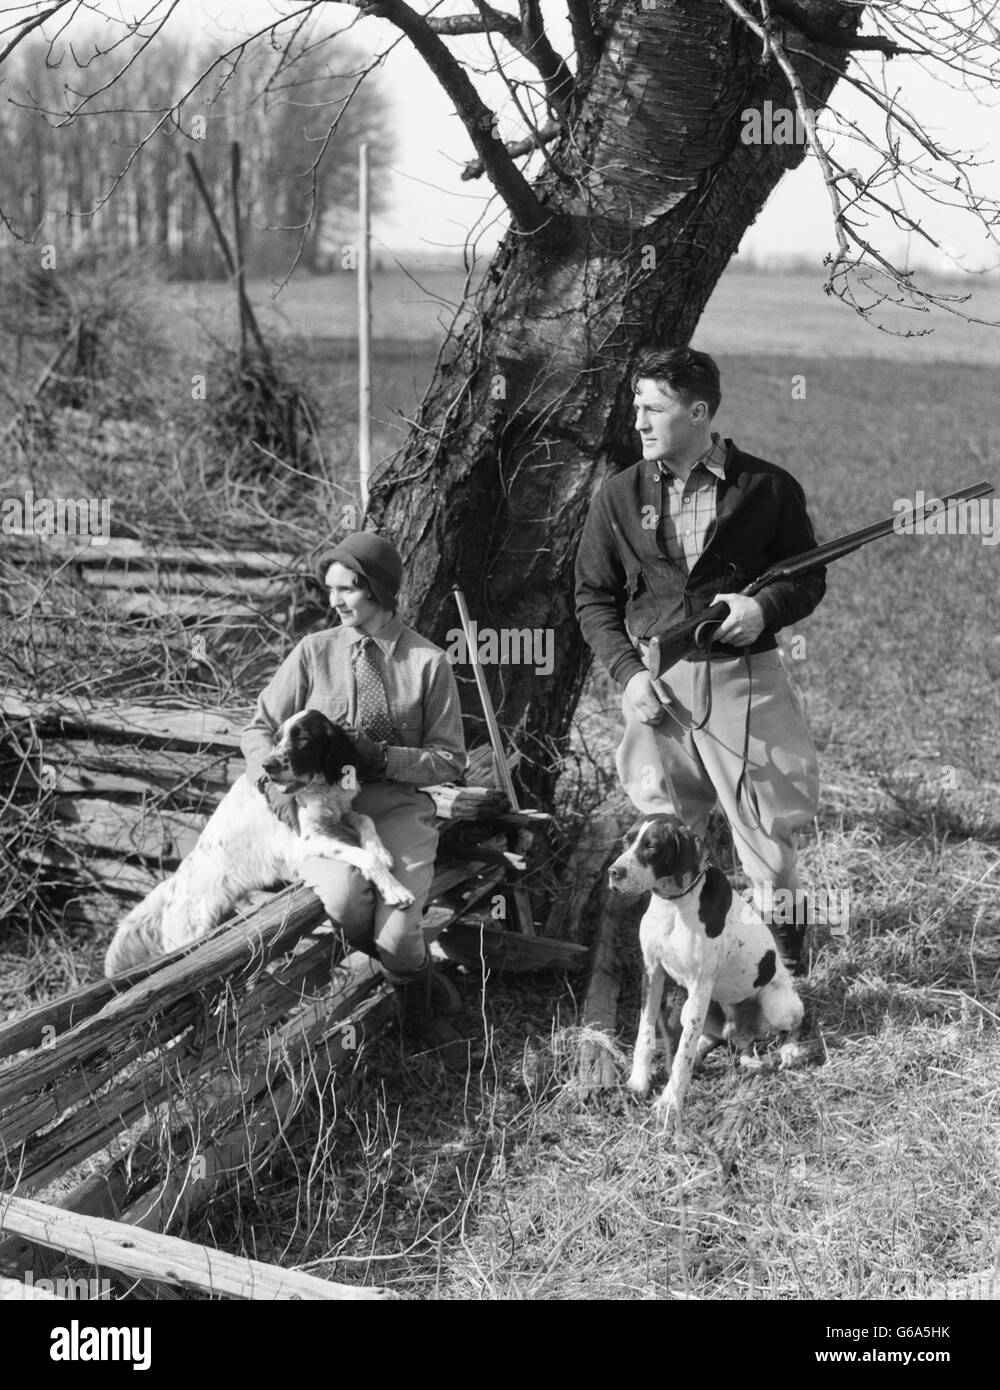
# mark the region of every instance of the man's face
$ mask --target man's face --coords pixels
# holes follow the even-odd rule
[[[637,383],[634,401],[636,412],[636,428],[641,438],[644,459],[652,461],[677,459],[682,460],[702,443],[709,418],[705,402],[696,400],[688,405],[669,385],[641,377]]]

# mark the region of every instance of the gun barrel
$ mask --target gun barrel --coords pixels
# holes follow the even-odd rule
[[[891,517],[829,541],[812,549],[781,561],[753,582],[754,591],[777,578],[794,576],[843,557],[864,545],[899,531],[901,514],[895,511]],[[995,487],[985,479],[937,499],[929,499],[915,509],[912,518],[907,518],[907,524],[924,518],[932,501],[947,506],[950,502],[973,500],[993,493]]]
[[[841,558],[871,542],[899,531],[902,514],[895,511],[891,517],[825,543],[807,551],[781,561],[748,584],[740,593],[751,596],[778,579],[795,577]],[[696,640],[695,633],[703,624],[717,624],[729,609],[726,604],[716,604],[701,614],[678,623],[651,637],[645,659],[646,668],[656,678],[690,651]],[[969,501],[992,494],[995,486],[985,479],[937,499],[928,499],[905,520],[908,526],[926,517],[931,502],[935,503],[934,512],[953,502]]]

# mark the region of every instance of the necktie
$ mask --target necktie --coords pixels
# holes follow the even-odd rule
[[[357,721],[360,728],[375,742],[390,742],[393,736],[384,684],[373,654],[374,643],[370,637],[365,637],[355,644],[354,658],[357,693]]]

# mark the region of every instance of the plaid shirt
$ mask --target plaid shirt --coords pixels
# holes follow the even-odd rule
[[[450,781],[462,776],[467,763],[458,688],[445,652],[394,617],[373,638],[374,658],[383,680],[395,741],[389,746],[385,779],[420,785]],[[249,778],[255,782],[261,774],[261,763],[271,750],[276,730],[289,716],[309,708],[320,710],[335,722],[358,726],[356,675],[351,657],[353,645],[365,636],[356,629],[340,626],[305,637],[287,656],[259,697],[255,715],[240,738]]]
[[[716,497],[717,481],[724,478],[727,448],[719,433],[713,431],[711,446],[693,465],[686,480],[682,481],[665,468],[662,472],[662,503],[660,512],[659,533],[662,546],[670,561],[684,573],[690,573],[702,551],[708,534],[716,518]]]

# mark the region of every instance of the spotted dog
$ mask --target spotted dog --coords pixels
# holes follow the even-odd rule
[[[735,896],[724,874],[708,861],[697,838],[674,815],[661,814],[644,817],[625,836],[625,850],[609,868],[610,887],[625,894],[651,893],[650,902],[640,924],[640,940],[645,968],[644,998],[628,1087],[642,1097],[649,1091],[658,1017],[666,973],[688,990],[681,1016],[682,1032],[668,1083],[655,1103],[665,1123],[679,1116],[695,1063],[720,1040],[731,1042],[748,1054],[755,1039],[800,1027],[804,1009],[770,931],[752,905]]]
[[[365,765],[349,734],[312,708],[294,715],[280,727],[272,753],[263,761],[264,773],[297,803],[298,832],[272,812],[263,793],[244,775],[229,790],[205,826],[194,847],[174,875],[156,887],[119,925],[105,957],[105,974],[109,977],[194,941],[226,919],[251,892],[298,879],[301,858],[320,855],[358,867],[388,904],[404,908],[413,904],[412,894],[391,875],[392,860],[369,817],[350,810]],[[356,776],[344,776],[352,768]]]

